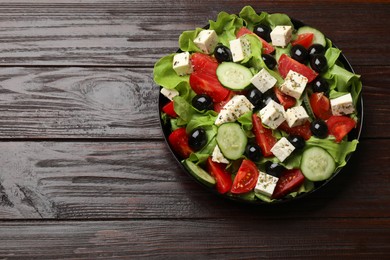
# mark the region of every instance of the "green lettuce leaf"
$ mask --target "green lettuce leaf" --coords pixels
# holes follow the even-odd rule
[[[245,21],[245,25],[249,30],[253,31],[255,25],[259,24],[266,20],[267,16],[267,13],[263,12],[259,14],[257,14],[255,10],[250,6],[245,6],[241,11],[239,14],[239,18],[240,17]]]
[[[209,21],[209,25],[210,23],[209,29],[215,30],[218,36],[219,40],[219,42],[226,46],[229,46],[229,41],[236,39],[236,35],[235,34],[237,30],[243,26],[244,21],[236,15],[232,14],[229,14],[225,12],[219,12],[218,16],[216,21],[210,20]]]
[[[179,40],[179,47],[182,51],[197,52],[201,52],[201,50],[195,45],[193,41],[197,36],[199,33],[199,32],[203,30],[202,28],[196,28],[195,30],[185,31],[180,35]]]
[[[294,29],[294,27],[289,16],[285,14],[277,13],[273,13],[275,14],[268,14],[267,20],[272,30],[273,29],[277,26],[280,25],[292,26],[293,31]]]
[[[155,83],[159,85],[168,89],[172,89],[176,88],[176,86],[182,82],[187,82],[189,85],[189,77],[188,75],[184,76],[178,76],[174,70],[172,65],[173,63],[173,58],[175,54],[176,53],[173,53],[162,58],[156,62],[153,72],[154,78]]]

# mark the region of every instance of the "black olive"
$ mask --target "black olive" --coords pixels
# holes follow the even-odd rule
[[[313,135],[319,138],[323,139],[327,137],[328,135],[328,128],[326,122],[320,119],[315,119],[317,120],[312,121],[310,127],[310,129]]]
[[[328,95],[330,90],[329,85],[329,84],[325,79],[321,77],[317,77],[314,81],[310,83],[311,87],[313,92],[322,92],[326,95]]]
[[[293,59],[303,64],[307,62],[308,58],[309,57],[308,52],[304,46],[298,44],[294,46],[293,46],[290,51],[290,54]]]
[[[249,101],[255,106],[255,110],[261,108],[263,100],[262,97],[263,95],[260,90],[255,87],[253,87],[247,92],[246,96]]]
[[[287,140],[298,150],[303,149],[305,145],[305,141],[303,137],[298,135],[291,135],[287,137]]]
[[[317,72],[321,73],[322,72],[326,71],[328,68],[327,60],[325,56],[321,54],[314,54],[316,55],[312,55],[310,59],[310,64],[311,68]]]
[[[269,26],[262,24],[260,24],[255,26],[253,32],[257,35],[264,40],[268,42],[271,42],[271,36],[270,38],[271,28]]]
[[[256,144],[248,144],[246,147],[245,154],[249,159],[255,162],[257,162],[262,158],[262,154],[260,146]]]
[[[279,178],[281,175],[286,169],[285,167],[280,164],[268,161],[268,162],[265,163],[265,169],[266,173],[275,177]]]
[[[271,55],[267,54],[262,54],[262,58],[266,66],[271,70],[273,70],[275,67],[277,63],[275,58]]]
[[[227,62],[233,61],[232,60],[232,54],[229,48],[221,44],[220,44],[218,45],[217,45],[214,51],[214,55],[218,63]]]
[[[279,99],[277,97],[273,88],[272,88],[263,93],[262,103],[260,108],[262,108],[266,106],[271,100],[275,101],[276,103],[280,103]]]
[[[198,94],[192,99],[192,103],[193,107],[194,107],[200,111],[205,110],[213,110],[213,105],[214,105],[211,97],[205,94]]]
[[[325,47],[320,44],[312,44],[308,49],[308,53],[309,55],[320,54],[324,54],[325,50]]]
[[[203,148],[207,143],[207,136],[206,132],[203,128],[199,127],[197,128],[195,128],[190,134],[188,141],[189,145],[193,150],[197,151]]]

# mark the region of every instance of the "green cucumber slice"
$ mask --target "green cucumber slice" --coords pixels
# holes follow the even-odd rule
[[[310,104],[310,100],[307,92],[306,90],[305,93],[303,95],[303,104],[310,118],[310,121],[314,120],[316,118]]]
[[[216,184],[216,180],[208,173],[199,166],[188,160],[184,160],[186,161],[183,161],[183,164],[188,171],[199,181],[207,186],[211,187],[215,185]]]
[[[244,153],[247,143],[247,138],[244,132],[239,124],[235,123],[226,123],[221,125],[218,129],[217,133],[216,140],[220,149],[224,156],[228,159],[235,160],[240,158]]]
[[[311,147],[303,152],[302,156],[301,165],[301,170],[303,174],[308,180],[313,181],[323,181],[329,178],[333,174],[336,167],[335,161],[331,155],[327,151],[322,148],[318,147]]]
[[[326,40],[324,34],[318,30],[314,28],[307,26],[303,26],[298,29],[297,34],[312,33],[314,34],[314,38],[313,39],[312,44],[320,44],[325,47],[326,45]]]
[[[251,80],[253,76],[250,69],[242,65],[232,62],[223,62],[217,68],[216,72],[218,79],[223,86],[232,90],[242,90],[251,84]]]

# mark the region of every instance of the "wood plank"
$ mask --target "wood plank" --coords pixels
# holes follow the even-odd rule
[[[284,204],[274,207],[252,207],[248,205],[242,205],[219,198],[204,189],[185,173],[173,158],[164,142],[93,142],[87,143],[75,142],[1,142],[0,147],[0,157],[2,168],[0,176],[0,219],[97,219],[130,218],[152,219],[157,218],[219,218],[229,216],[239,216],[243,214],[253,214],[260,218],[268,218],[303,217],[309,214],[312,218],[333,217],[390,217],[390,191],[388,187],[390,177],[386,169],[390,169],[390,139],[381,140],[363,140],[345,172],[334,179],[333,183],[314,196],[292,204]]]
[[[157,86],[152,81],[151,69],[101,68],[31,68],[12,67],[8,68],[0,68],[0,133],[1,138],[114,138],[161,138],[162,133],[159,126],[158,109],[157,101],[159,93]]]
[[[209,1],[203,0],[179,4],[175,1],[149,1],[141,4],[140,1],[75,1],[38,1],[30,2],[0,1],[0,65],[14,66],[37,65],[100,66],[153,66],[157,59],[176,50],[178,46],[177,40],[182,31],[204,26],[209,19],[216,19],[219,10],[237,14],[243,6],[242,1],[231,1],[227,4],[218,0]],[[389,36],[387,32],[390,22],[387,18],[390,8],[386,1],[379,3],[356,1],[341,3],[337,1],[325,1],[307,5],[307,1],[273,1],[269,2],[252,3],[254,8],[259,11],[276,12],[286,12],[291,16],[320,29],[340,47],[354,65],[390,65],[390,60],[386,54],[390,46]],[[366,49],[370,46],[369,51],[361,51]],[[368,20],[367,17],[376,17]]]
[[[145,221],[141,220],[93,222],[0,222],[0,256],[5,259],[18,259],[22,258],[35,259],[103,259],[112,258],[183,259],[203,259],[207,258],[220,259],[267,259],[271,258],[292,259],[333,257],[339,259],[354,259],[358,258],[369,259],[385,259],[390,253],[389,237],[390,223],[388,219],[339,219],[319,219],[303,218],[286,221],[264,220],[258,221],[255,216],[249,216],[243,213],[242,216],[217,220],[159,220]]]
[[[148,68],[86,68],[74,67],[66,68],[44,67],[37,68],[31,67],[0,68],[0,139],[24,139],[28,138],[41,139],[66,138],[91,138],[162,139],[158,114],[158,88],[152,80],[152,69]],[[390,129],[390,121],[386,119],[390,113],[389,101],[390,91],[387,87],[390,83],[390,67],[374,67],[358,66],[355,72],[362,74],[364,105],[364,137],[390,137],[390,132],[381,129]]]

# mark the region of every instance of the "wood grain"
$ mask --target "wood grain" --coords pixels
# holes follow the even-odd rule
[[[145,220],[81,222],[48,222],[44,224],[35,222],[2,223],[0,230],[0,256],[6,259],[22,258],[37,259],[53,259],[59,256],[63,259],[119,259],[127,258],[168,259],[255,259],[268,259],[272,258],[285,259],[321,258],[353,259],[360,258],[364,259],[368,256],[378,259],[385,259],[390,253],[389,236],[388,231],[390,227],[389,222],[383,219],[373,219],[369,222],[361,219],[323,219],[299,218],[288,221],[260,220],[255,217],[251,219],[234,218],[227,216],[222,221],[206,220],[201,221],[193,220]]]
[[[366,65],[389,65],[390,37],[388,33],[390,5],[383,3],[348,1],[321,1],[311,5],[304,1],[271,1],[253,2],[230,1],[228,5],[221,1],[150,1],[141,4],[137,1],[41,1],[25,2],[3,1],[0,5],[0,65],[26,66],[30,65],[89,66],[153,66],[157,59],[178,49],[178,37],[182,31],[204,26],[210,18],[215,20],[220,11],[238,13],[245,4],[251,4],[257,11],[278,12],[286,12],[293,17],[320,29],[341,48],[353,64]],[[365,54],[369,45],[369,55]]]
[[[0,205],[0,218],[7,219],[63,219],[162,218],[210,218],[228,215],[232,216],[259,211],[264,218],[302,217],[309,213],[312,218],[325,217],[390,217],[388,209],[390,205],[390,191],[386,188],[390,180],[388,175],[383,172],[383,168],[390,167],[389,152],[390,140],[363,140],[344,174],[334,180],[334,184],[320,192],[314,198],[295,203],[295,210],[284,215],[286,210],[291,211],[289,204],[271,208],[244,206],[224,200],[205,190],[184,172],[174,160],[164,142],[100,142],[96,143],[52,142],[7,142],[1,143],[0,155],[2,167],[0,179],[2,201]]]

